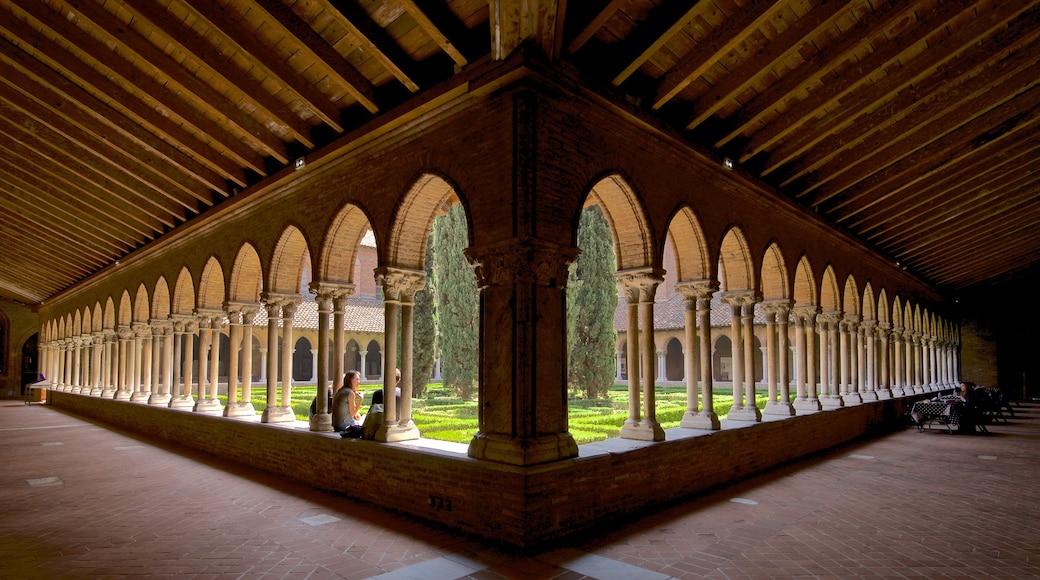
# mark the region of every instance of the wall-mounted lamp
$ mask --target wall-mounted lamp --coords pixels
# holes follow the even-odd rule
[[[294,164],[295,170],[300,170],[304,168],[306,164],[305,159],[304,157],[300,157],[296,159],[295,160]]]
[[[722,164],[724,168],[729,170],[733,169],[734,165],[734,163],[732,159],[727,157],[722,159]]]

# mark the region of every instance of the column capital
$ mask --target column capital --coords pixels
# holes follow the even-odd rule
[[[637,268],[616,272],[615,277],[620,291],[626,298],[626,303],[633,304],[639,302],[652,302],[656,293],[656,288],[663,282],[665,272],[659,269],[649,268]]]
[[[337,299],[348,298],[354,295],[356,287],[353,283],[345,282],[321,281],[313,281],[308,286],[308,290],[315,296],[318,301],[325,299],[335,302]]]
[[[569,266],[579,257],[580,251],[577,247],[565,246],[544,240],[523,237],[511,239],[479,247],[469,247],[464,253],[475,273],[479,288],[517,284],[531,284],[560,289],[566,288],[569,275]]]
[[[701,279],[699,280],[689,280],[676,283],[674,287],[677,293],[684,297],[688,307],[695,307],[697,302],[702,300],[709,301],[719,287],[718,281],[707,279]]]
[[[134,333],[130,325],[119,325],[116,330],[116,334],[120,340],[129,340],[134,337]]]
[[[151,335],[151,326],[146,322],[132,322],[131,327],[132,331],[136,337],[147,337]]]
[[[788,299],[772,299],[759,302],[759,306],[762,312],[768,315],[774,314],[779,316],[779,318],[786,320],[787,316],[791,311],[791,301]]]
[[[719,296],[722,302],[734,307],[742,307],[753,305],[759,301],[753,290],[733,290],[724,292]]]
[[[385,300],[392,301],[411,302],[417,292],[426,287],[426,271],[387,266],[375,269],[376,282],[382,286]]]

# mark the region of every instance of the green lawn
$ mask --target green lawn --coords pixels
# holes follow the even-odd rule
[[[439,440],[468,443],[477,431],[477,400],[462,400],[453,396],[438,383],[427,385],[426,397],[413,400],[413,420],[424,437]],[[569,429],[578,444],[585,444],[617,436],[627,417],[628,402],[627,385],[615,385],[609,392],[609,399],[593,400],[572,397],[569,402]],[[656,417],[664,429],[678,427],[686,408],[686,387],[658,387],[656,391]],[[293,409],[300,420],[307,420],[310,403],[316,392],[315,385],[299,385],[293,387],[291,399]],[[720,418],[724,418],[732,404],[732,389],[727,388],[714,391],[714,411]],[[252,403],[260,415],[266,406],[266,387],[253,387]],[[765,407],[766,393],[757,393],[756,404],[760,409]],[[363,385],[361,390],[366,393],[366,401],[378,385]],[[222,403],[226,403],[226,397],[221,397]]]

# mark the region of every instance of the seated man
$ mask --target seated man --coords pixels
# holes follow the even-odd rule
[[[384,389],[378,389],[371,395],[371,404],[363,426],[364,427],[363,438],[369,440],[374,440],[377,432],[384,422]],[[400,404],[401,392],[400,387],[401,373],[398,368],[396,371],[396,398],[395,415],[397,420],[400,420]]]

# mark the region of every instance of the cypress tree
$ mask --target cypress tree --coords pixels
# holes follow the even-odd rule
[[[617,334],[614,324],[614,316],[618,301],[618,297],[614,275],[616,267],[612,236],[607,221],[598,205],[591,205],[582,212],[578,232],[578,247],[582,250],[579,258],[571,266],[567,292],[570,389],[579,390],[591,399],[604,397],[614,382],[616,358],[615,349]]]
[[[427,277],[425,288],[416,294],[414,301],[413,320],[413,397],[423,397],[433,369],[436,358],[437,344],[436,282],[433,251],[433,232],[431,231],[427,245],[425,263]]]
[[[460,397],[466,399],[470,398],[478,378],[478,340],[479,310],[478,293],[475,276],[463,253],[468,244],[467,225],[463,208],[457,203],[446,215],[438,217],[434,226],[434,250],[437,284],[437,310],[442,379],[445,386],[451,388]]]

